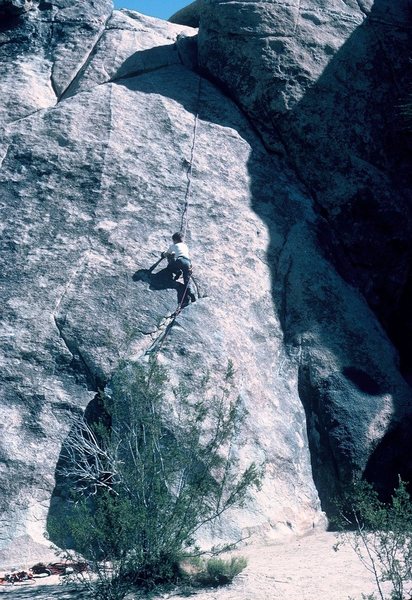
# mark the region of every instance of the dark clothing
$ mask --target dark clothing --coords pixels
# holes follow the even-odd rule
[[[169,260],[167,269],[173,274],[178,275],[183,274],[183,279],[186,292],[183,299],[183,304],[188,303],[189,299],[193,302],[195,300],[195,296],[192,289],[190,284],[191,268],[191,261],[184,257],[180,257],[176,259],[171,258]]]

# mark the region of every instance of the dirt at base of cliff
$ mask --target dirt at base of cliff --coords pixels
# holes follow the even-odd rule
[[[196,600],[345,600],[351,599],[360,600],[362,594],[371,594],[375,589],[373,577],[361,564],[350,546],[344,546],[336,552],[333,548],[337,537],[332,533],[322,532],[286,543],[268,546],[249,546],[238,552],[248,559],[248,566],[235,580],[232,585],[223,588],[204,591],[194,594]],[[50,600],[56,598],[60,600],[82,600],[87,598],[81,591],[59,584],[55,576],[50,581],[40,580],[34,584],[20,585],[0,588],[0,594],[7,593],[11,594],[10,600]],[[183,600],[184,597],[175,592],[161,595],[163,599]],[[127,600],[135,600],[134,596],[130,595]]]

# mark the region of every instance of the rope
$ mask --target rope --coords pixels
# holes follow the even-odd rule
[[[155,354],[159,353],[168,334],[175,322],[177,317],[180,313],[182,309],[184,301],[186,296],[190,281],[190,277],[183,292],[182,298],[175,312],[169,317],[170,321],[165,328],[153,342],[149,348],[145,351],[145,355]]]
[[[188,211],[190,202],[192,178],[193,165],[195,150],[197,135],[197,131],[199,116],[199,112],[201,89],[201,84],[202,80],[199,75],[195,117],[193,129],[193,139],[191,149],[190,159],[186,174],[187,180],[186,190],[184,200],[184,204],[181,219],[180,230],[184,238],[186,234],[188,223]]]
[[[201,85],[202,79],[199,75],[198,82],[198,86],[196,102],[196,109],[193,130],[193,136],[190,155],[190,159],[186,173],[187,182],[180,225],[180,231],[185,238],[188,225],[188,211],[190,203],[193,165],[196,145],[201,91]],[[198,291],[197,284],[191,274],[190,275],[181,300],[175,312],[164,320],[170,319],[164,329],[153,342],[149,348],[145,351],[145,355],[155,354],[159,353],[168,334],[174,324],[177,317],[181,312],[191,279],[193,280]]]

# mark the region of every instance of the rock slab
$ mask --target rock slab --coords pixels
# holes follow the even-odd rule
[[[241,465],[265,462],[266,473],[261,490],[249,498],[246,509],[229,514],[213,531],[215,539],[232,540],[251,535],[265,541],[304,533],[326,524],[316,485],[326,508],[329,495],[357,471],[363,469],[389,425],[408,411],[409,389],[399,372],[397,353],[364,298],[334,267],[331,244],[312,194],[285,158],[269,152],[240,109],[211,82],[193,70],[195,30],[143,16],[131,11],[113,11],[107,1],[75,4],[58,1],[41,4],[1,28],[1,96],[7,98],[0,111],[0,198],[2,213],[2,320],[0,334],[2,433],[0,440],[2,535],[3,552],[27,535],[41,543],[54,484],[54,470],[73,415],[86,408],[123,360],[145,360],[154,350],[171,375],[171,384],[186,383],[195,393],[206,371],[217,386],[229,360],[234,362],[238,392],[249,415],[237,450]],[[176,288],[156,289],[132,277],[137,270],[149,268],[169,244],[171,232],[184,228],[192,253],[199,298],[181,312],[166,337],[162,337],[177,306]],[[263,37],[267,27],[250,3],[250,40],[256,26]],[[279,10],[286,23],[294,13],[293,1]],[[220,2],[212,20],[231,8]],[[247,73],[247,64],[238,62],[231,67]],[[198,54],[205,60],[204,36]]]

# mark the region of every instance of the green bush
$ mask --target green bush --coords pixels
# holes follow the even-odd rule
[[[247,567],[247,560],[243,557],[233,557],[229,560],[225,560],[220,558],[212,558],[207,561],[206,568],[209,579],[210,585],[216,585],[216,586],[228,584],[242,571]]]
[[[357,482],[351,491],[347,493],[343,501],[339,503],[339,516],[338,523],[342,529],[341,542],[350,544],[363,564],[374,576],[380,600],[385,600],[382,582],[389,582],[391,586],[390,600],[403,600],[411,595],[412,589],[412,503],[405,483],[399,478],[399,484],[392,497],[390,502],[386,503],[380,500],[377,493],[370,484],[364,481]]]
[[[130,586],[148,589],[167,582],[177,582],[183,576],[179,565],[185,556],[199,553],[195,545],[198,530],[210,523],[230,508],[243,504],[249,488],[259,486],[260,470],[253,464],[241,471],[235,451],[236,439],[245,414],[240,401],[233,393],[233,370],[230,364],[219,391],[211,396],[206,387],[207,381],[205,377],[200,398],[193,398],[182,386],[176,391],[175,410],[166,410],[165,389],[167,373],[153,359],[147,368],[134,364],[125,364],[112,380],[110,394],[104,397],[106,413],[100,421],[91,425],[79,418],[66,445],[66,454],[61,471],[72,488],[72,509],[66,523],[58,524],[70,530],[74,548],[91,561],[93,575],[90,583],[98,600],[123,598]],[[226,577],[233,577],[241,563],[233,562],[227,569]]]

